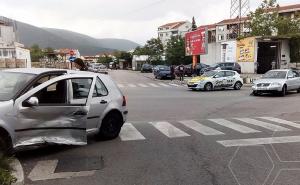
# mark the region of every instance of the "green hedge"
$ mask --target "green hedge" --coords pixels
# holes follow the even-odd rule
[[[12,159],[11,158],[1,157],[0,158],[0,185],[10,185],[15,182],[16,182],[16,178],[12,176],[12,170],[10,165],[12,161]]]

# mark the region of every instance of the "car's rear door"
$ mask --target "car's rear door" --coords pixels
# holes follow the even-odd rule
[[[87,117],[89,110],[90,97],[92,96],[91,88],[94,83],[94,77],[92,76],[64,75],[50,80],[32,89],[17,99],[15,103],[16,125],[15,132],[16,136],[15,141],[15,146],[33,145],[34,144],[50,143],[74,145],[83,145],[87,143],[86,127]],[[77,84],[80,89],[81,83],[88,84],[89,88],[86,90],[74,92],[70,84]],[[33,97],[36,98],[40,101],[37,105],[33,106],[28,103],[28,99]]]

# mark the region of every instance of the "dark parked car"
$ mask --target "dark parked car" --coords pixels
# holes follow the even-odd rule
[[[210,66],[202,63],[198,63],[196,66],[196,72],[197,76],[202,75],[204,71],[203,69],[205,69],[209,67]],[[190,65],[185,65],[185,70],[184,72],[185,76],[192,76],[194,72],[193,72],[192,68],[192,64],[188,64]],[[178,65],[175,69],[175,75],[178,76],[180,75],[179,68],[179,67]]]
[[[153,66],[149,64],[143,64],[141,68],[141,72],[144,73],[144,72],[148,72],[152,73],[152,70]]]
[[[203,72],[219,69],[224,70],[232,70],[238,72],[240,75],[241,71],[241,67],[238,63],[234,62],[224,62],[222,63],[217,63],[212,65],[208,67],[203,69]]]
[[[171,74],[171,68],[169,66],[159,65],[155,67],[154,66],[154,71],[153,71],[155,78],[160,79],[175,79],[175,75],[173,74]]]

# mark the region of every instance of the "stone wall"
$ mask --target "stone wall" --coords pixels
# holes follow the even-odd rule
[[[0,59],[0,68],[25,68],[26,66],[26,60],[22,59]]]

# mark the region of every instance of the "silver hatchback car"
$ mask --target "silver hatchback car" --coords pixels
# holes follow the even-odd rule
[[[30,145],[50,143],[58,144],[79,145],[83,145],[87,144],[87,133],[97,132],[100,138],[111,139],[118,137],[122,126],[126,120],[128,112],[124,95],[110,77],[106,75],[87,72],[49,69],[13,69],[0,71],[0,153],[10,152],[17,148]]]

